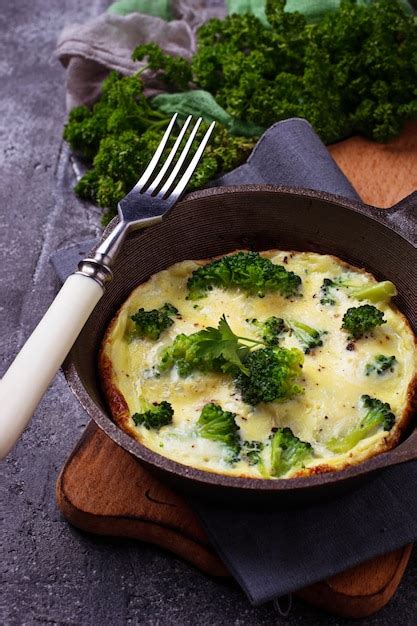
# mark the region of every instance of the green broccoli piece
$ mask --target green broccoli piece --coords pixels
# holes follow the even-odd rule
[[[293,381],[300,376],[303,360],[303,353],[297,349],[288,349],[277,347],[273,348],[269,347],[250,351],[243,361],[248,371],[247,374],[241,371],[236,375],[235,386],[241,394],[243,401],[254,406],[260,402],[285,401],[302,392],[302,388]]]
[[[295,468],[302,467],[305,461],[313,456],[313,449],[310,443],[301,440],[293,434],[290,428],[279,428],[273,434],[271,440],[271,475],[277,477],[283,476]]]
[[[166,302],[161,308],[147,311],[143,308],[141,308],[133,315],[129,317],[135,323],[135,335],[140,338],[146,338],[155,341],[159,338],[162,332],[174,323],[172,317],[178,315],[179,311],[172,305]]]
[[[174,412],[170,403],[166,401],[159,403],[155,402],[151,404],[142,399],[143,411],[140,413],[136,413],[131,416],[136,426],[142,425],[148,430],[153,429],[158,430],[162,427],[171,423]]]
[[[263,456],[263,452],[265,448],[265,444],[263,442],[254,440],[255,441],[244,441],[242,445],[240,457],[242,461],[246,461],[250,467],[256,466],[258,471],[262,477],[266,479],[270,478],[269,472],[265,464]]]
[[[363,395],[361,398],[363,408],[367,411],[357,427],[350,431],[347,435],[330,439],[327,443],[327,448],[338,455],[347,452],[355,446],[362,440],[377,432],[381,428],[385,431],[390,431],[395,422],[395,416],[391,409],[390,405],[368,395]]]
[[[322,337],[325,331],[319,331],[303,323],[291,320],[287,320],[286,323],[289,328],[294,334],[297,339],[300,343],[305,354],[309,354],[312,349],[323,345]]]
[[[320,303],[323,305],[330,305],[332,306],[336,304],[336,300],[331,292],[332,288],[335,287],[334,281],[328,278],[325,278],[321,286],[320,291],[321,296],[320,299]]]
[[[356,289],[351,292],[350,297],[354,298],[360,301],[363,300],[368,300],[374,303],[388,301],[392,297],[397,295],[397,291],[395,285],[390,281],[382,281],[378,283]]]
[[[245,321],[252,323],[261,330],[262,336],[262,340],[266,346],[274,346],[279,344],[280,339],[282,335],[286,329],[286,325],[284,319],[275,316],[271,316],[262,322],[256,319],[248,319]]]
[[[372,305],[361,305],[363,306],[349,308],[344,315],[341,328],[349,332],[348,339],[359,339],[379,325],[386,323],[383,312]]]
[[[176,336],[173,342],[162,354],[159,366],[159,371],[163,372],[176,366],[180,377],[188,377],[193,371],[197,369],[201,371],[221,371],[221,367],[222,363],[220,359],[213,358],[212,355],[207,355],[201,354],[199,349],[200,339],[200,331],[190,335],[180,334]]]
[[[222,443],[229,448],[231,455],[228,460],[233,463],[238,460],[241,447],[239,431],[240,430],[235,421],[236,414],[223,410],[220,406],[213,403],[208,403],[203,408],[197,423],[197,431],[200,436],[204,438]]]
[[[349,297],[359,300],[368,300],[374,303],[387,301],[392,297],[398,294],[394,284],[389,281],[384,281],[367,285],[359,285],[350,282],[351,276],[342,275],[333,279],[325,278],[320,288],[321,296],[320,303],[324,305],[335,305],[336,303],[334,292],[340,289],[345,289]]]
[[[321,297],[319,302],[323,305],[336,305],[336,300],[333,291],[338,290],[343,287],[347,287],[347,288],[352,286],[349,281],[350,277],[344,276],[343,275],[334,279],[326,278],[324,279],[320,289]]]
[[[388,371],[393,372],[397,361],[395,355],[389,356],[381,354],[376,356],[372,362],[367,364],[365,369],[366,377],[374,373],[380,376],[387,373]]]
[[[319,331],[303,323],[292,320],[285,320],[272,315],[264,322],[260,322],[256,319],[248,320],[262,331],[262,340],[266,346],[274,346],[279,344],[280,339],[285,332],[293,333],[300,343],[305,354],[307,354],[316,347],[323,345],[322,337],[326,331]]]
[[[228,255],[207,264],[194,271],[188,280],[187,285],[189,291],[188,298],[194,300],[205,296],[207,292],[214,287],[229,288],[237,287],[250,294],[256,294],[262,298],[267,292],[278,292],[286,298],[297,294],[301,284],[301,278],[292,272],[288,272],[283,266],[274,264],[268,259],[261,256],[255,252],[239,252],[234,254]]]
[[[251,351],[251,347],[259,345],[259,341],[235,335],[223,315],[217,328],[208,328],[189,335],[179,334],[161,356],[159,371],[163,372],[176,365],[180,376],[186,377],[195,371],[228,373],[236,377],[235,384],[241,392],[243,400],[251,404],[276,400],[283,401],[301,392],[301,387],[293,382],[299,376],[303,361],[303,354],[298,349],[264,348]],[[251,346],[245,345],[242,341],[250,342]]]
[[[259,441],[244,441],[242,445],[242,451],[241,455],[243,459],[247,461],[250,466],[256,465],[261,462],[261,454],[264,448],[264,444]]]

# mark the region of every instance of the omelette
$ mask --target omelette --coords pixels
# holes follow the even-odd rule
[[[118,311],[105,333],[99,356],[100,380],[115,423],[143,445],[162,456],[201,470],[230,476],[271,479],[296,477],[339,470],[385,451],[398,444],[413,414],[417,375],[417,353],[415,337],[407,320],[388,297],[379,301],[356,298],[356,294],[378,283],[372,275],[333,256],[313,253],[270,250],[258,254],[296,286],[291,293],[270,288],[251,292],[242,285],[223,285],[220,278],[194,298],[189,286],[212,261],[183,261],[157,273],[134,290]],[[359,308],[376,311],[380,322],[374,327],[352,333],[346,320]],[[182,352],[181,358],[174,359],[182,340],[191,345],[191,339],[204,340],[204,356],[199,342],[191,363],[190,352]],[[159,330],[150,332],[142,325],[150,318],[164,322]],[[274,386],[268,387],[267,366],[275,357]],[[268,327],[276,332],[272,341],[265,334],[265,320],[275,322]],[[384,421],[375,420],[375,407],[383,409]],[[157,422],[158,412],[163,413],[162,421]],[[259,370],[250,369],[255,362]]]

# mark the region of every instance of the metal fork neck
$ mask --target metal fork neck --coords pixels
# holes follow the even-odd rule
[[[155,224],[162,220],[162,216],[158,216],[134,221],[121,220],[115,227],[104,241],[98,246],[93,257],[86,258],[79,262],[77,273],[93,279],[100,284],[103,289],[113,278],[112,267],[127,235],[130,230],[142,229]]]
[[[124,241],[129,229],[129,223],[124,221],[120,221],[105,240],[99,245],[93,257],[84,259],[79,264],[77,274],[81,274],[93,279],[97,282],[104,288],[106,284],[112,280],[113,276],[111,268]]]
[[[99,263],[110,268],[112,267],[130,228],[129,222],[121,220],[110,233],[106,238],[98,247],[94,255],[94,259]]]

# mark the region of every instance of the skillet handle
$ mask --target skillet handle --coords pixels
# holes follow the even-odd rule
[[[417,243],[417,190],[386,211],[385,218],[390,226],[396,230],[401,235],[406,238],[411,242],[415,244]]]
[[[379,208],[369,205],[363,204],[356,207],[356,210],[374,219],[376,219],[392,229],[411,243],[417,246],[417,191],[415,191],[390,208],[386,209]]]

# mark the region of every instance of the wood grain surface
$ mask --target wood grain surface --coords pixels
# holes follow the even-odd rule
[[[164,485],[143,467],[129,454],[107,437],[95,424],[91,421],[79,443],[67,461],[57,481],[56,494],[58,504],[63,514],[70,523],[85,531],[101,535],[132,538],[156,544],[179,555],[209,575],[225,577],[229,575],[227,569],[214,552],[197,518],[182,497]],[[411,553],[411,545],[402,549],[380,557],[298,592],[303,600],[336,615],[358,618],[373,614],[385,605],[396,591]]]
[[[401,136],[386,144],[379,144],[360,137],[354,137],[330,146],[329,150],[343,172],[353,185],[364,202],[382,208],[388,208],[394,205],[400,200],[417,190],[417,123],[408,123]]]
[[[181,497],[159,481],[126,452],[112,441],[91,422],[82,438],[62,469],[56,487],[57,502],[65,518],[76,527],[95,534],[134,538],[155,544],[174,552],[208,574],[224,577],[229,575],[224,565],[215,554],[196,516]],[[365,202],[380,207],[388,208],[417,189],[417,124],[409,124],[401,136],[388,144],[381,145],[356,137],[329,147],[333,156]],[[296,594],[306,601],[331,613],[346,617],[361,618],[371,615],[383,607],[395,593],[407,565],[411,551],[411,545],[373,560],[301,591]]]

